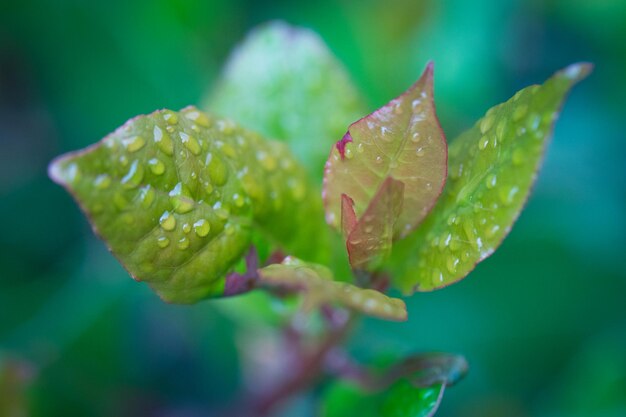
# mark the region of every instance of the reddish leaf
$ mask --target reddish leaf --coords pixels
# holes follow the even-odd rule
[[[364,269],[378,259],[384,258],[390,253],[394,227],[402,209],[404,184],[388,176],[376,194],[371,201],[362,217],[356,222],[347,235],[347,246],[350,263],[354,269]],[[347,217],[345,212],[346,204],[342,209],[342,219],[355,215],[353,209],[350,205],[351,214]]]
[[[433,97],[433,66],[431,62],[426,68],[422,76],[409,90],[380,109],[351,125],[348,131],[332,150],[326,165],[324,181],[324,195],[327,223],[339,229],[343,194],[350,196],[354,203],[354,209],[357,215],[364,213],[385,179],[391,177],[404,183],[403,209],[394,228],[393,237],[404,237],[420,223],[433,206],[444,186],[447,169],[447,146],[435,112]]]

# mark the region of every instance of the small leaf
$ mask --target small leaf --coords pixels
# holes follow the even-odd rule
[[[404,183],[403,209],[394,227],[394,237],[404,237],[420,223],[433,206],[443,187],[446,175],[447,145],[435,113],[433,98],[433,65],[429,64],[421,77],[409,90],[380,109],[351,125],[341,141],[333,148],[326,164],[324,180],[324,197],[326,208],[326,220],[332,227],[339,228],[342,193],[354,200],[354,209],[358,216],[364,213],[384,181],[389,177]]]
[[[342,376],[349,378],[351,382],[343,381],[335,382],[326,394],[323,415],[329,417],[345,415],[402,417],[427,416],[433,416],[441,401],[446,386],[451,386],[464,376],[467,370],[467,363],[464,357],[442,353],[428,353],[415,355],[379,369],[368,370],[357,367],[348,368],[348,374]]]
[[[231,56],[219,81],[207,102],[206,109],[231,118],[246,127],[259,132],[269,138],[286,141],[300,161],[305,165],[313,179],[321,178],[323,165],[331,145],[344,132],[345,126],[365,113],[363,101],[342,66],[332,54],[319,36],[310,30],[292,27],[282,22],[275,22],[260,27],[252,32]]]
[[[454,283],[467,275],[478,263],[493,253],[510,230],[527,199],[564,97],[573,85],[587,76],[591,69],[590,64],[575,64],[558,72],[542,86],[535,85],[521,90],[510,100],[489,110],[484,117],[452,143],[449,150],[449,181],[435,209],[417,232],[407,239],[395,245],[390,264],[394,269],[394,284],[406,293],[432,290]]]
[[[266,140],[225,120],[212,118],[191,106],[178,113],[166,110],[134,118],[98,143],[80,151],[68,154],[54,161],[50,167],[50,176],[71,192],[89,218],[96,233],[103,238],[113,253],[136,280],[148,282],[165,301],[180,303],[190,303],[206,297],[224,295],[224,275],[230,272],[248,248],[253,234],[261,234],[291,253],[307,256],[318,251],[320,245],[312,219],[323,217],[320,200],[308,181],[304,169],[299,166],[284,144]]]
[[[402,300],[389,297],[380,292],[370,289],[363,289],[350,284],[333,280],[332,272],[327,268],[317,264],[307,263],[292,257],[288,257],[280,264],[273,264],[259,270],[260,284],[273,288],[279,288],[303,292],[305,310],[310,310],[326,303],[338,304],[369,315],[389,320],[404,321],[407,317],[406,306]]]
[[[346,241],[350,264],[356,269],[372,269],[372,265],[387,257],[391,250],[394,227],[402,209],[404,184],[389,177],[382,184],[380,188],[370,202],[362,217],[352,227],[349,231]],[[342,218],[351,218],[355,216],[352,204],[342,207]],[[345,224],[344,230],[350,224]]]
[[[430,417],[434,415],[441,401],[445,389],[445,385],[435,385],[431,387],[423,388],[416,387],[405,380],[400,380],[384,391],[375,393],[366,391],[352,383],[342,382],[337,382],[332,385],[325,394],[322,415],[324,417],[342,417],[346,416],[373,417]]]

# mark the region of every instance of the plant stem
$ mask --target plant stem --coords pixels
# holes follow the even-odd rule
[[[267,417],[290,398],[309,387],[322,377],[325,369],[325,365],[331,352],[343,341],[350,330],[357,316],[350,312],[339,322],[335,320],[329,320],[329,330],[321,340],[312,347],[302,343],[301,336],[293,327],[287,330],[287,339],[295,339],[292,343],[296,350],[296,362],[285,374],[284,378],[268,390],[257,394],[249,394],[249,398],[242,400],[235,411],[230,410],[223,416]]]

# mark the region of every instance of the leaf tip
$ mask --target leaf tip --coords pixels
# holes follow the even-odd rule
[[[346,156],[346,146],[347,144],[352,142],[354,140],[353,139],[349,131],[344,134],[344,135],[341,140],[337,142],[335,146],[339,153],[342,160],[344,160]]]
[[[70,183],[76,180],[78,176],[78,166],[69,162],[70,157],[67,155],[62,155],[54,159],[49,163],[47,171],[49,178],[54,182],[65,187]]]
[[[560,73],[561,74],[574,82],[578,82],[582,80],[588,76],[593,70],[595,64],[588,62],[578,62],[570,65],[561,70]]]

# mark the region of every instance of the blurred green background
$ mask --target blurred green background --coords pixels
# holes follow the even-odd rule
[[[584,60],[596,63],[595,73],[574,90],[564,108],[530,204],[499,251],[459,284],[433,293],[418,294],[408,301],[410,321],[402,325],[367,319],[358,329],[351,346],[356,355],[367,357],[378,351],[442,350],[465,354],[471,364],[468,377],[446,394],[439,416],[626,416],[626,148],[623,125],[626,90],[626,3],[622,0],[505,1],[321,0],[313,2],[233,0],[153,0],[93,2],[74,0],[3,1],[0,7],[0,369],[4,369],[4,385],[24,384],[30,416],[201,416],[206,408],[230,401],[239,383],[237,346],[246,342],[222,311],[209,301],[190,308],[165,305],[145,285],[134,283],[91,232],[84,218],[68,195],[46,177],[46,165],[54,155],[93,143],[134,115],[165,107],[176,109],[199,101],[215,80],[231,48],[255,25],[278,18],[316,30],[345,65],[368,99],[372,110],[399,94],[418,77],[428,58],[435,61],[437,112],[450,139],[488,110],[527,84],[540,82],[568,63]],[[286,415],[313,416],[312,394],[296,402]],[[7,383],[9,363],[18,369]]]

